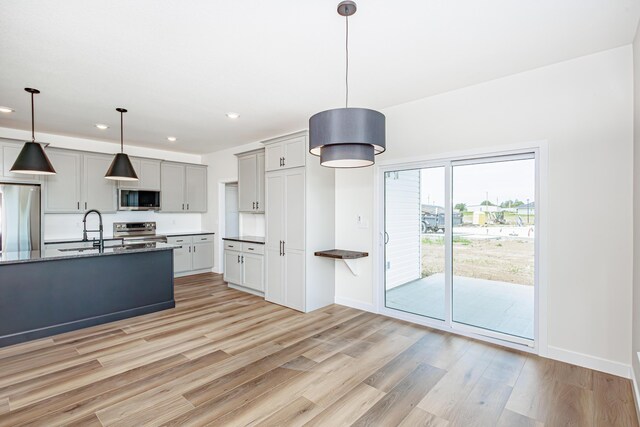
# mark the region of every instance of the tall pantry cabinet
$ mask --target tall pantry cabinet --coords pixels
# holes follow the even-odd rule
[[[335,291],[334,262],[313,255],[315,251],[335,248],[335,177],[333,169],[320,167],[319,158],[308,154],[308,136],[306,131],[265,141],[265,163],[266,167],[265,190],[265,221],[266,225],[265,248],[265,300],[304,312],[308,312],[334,303]]]

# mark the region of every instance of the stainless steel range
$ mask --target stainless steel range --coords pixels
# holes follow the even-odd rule
[[[113,238],[122,238],[126,244],[139,243],[141,244],[146,243],[162,242],[166,244],[167,240],[166,236],[156,234],[156,222],[115,222],[113,225]]]

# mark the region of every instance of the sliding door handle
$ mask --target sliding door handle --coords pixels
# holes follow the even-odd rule
[[[385,230],[384,235],[384,243],[387,244],[389,243],[389,235]]]

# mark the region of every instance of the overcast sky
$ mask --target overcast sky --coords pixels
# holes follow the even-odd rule
[[[453,204],[464,203],[468,205],[478,205],[487,198],[487,192],[489,200],[495,204],[497,198],[498,204],[506,200],[513,200],[518,199],[526,203],[527,199],[534,202],[535,190],[535,163],[533,159],[500,162],[458,166],[453,166]],[[422,169],[421,178],[422,203],[443,206],[444,202],[444,167]]]

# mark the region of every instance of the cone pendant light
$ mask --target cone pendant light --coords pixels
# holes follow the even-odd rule
[[[32,141],[25,143],[10,171],[16,173],[47,175],[54,175],[56,172],[45,153],[42,145],[35,141],[34,124],[34,95],[40,93],[38,89],[27,88],[23,89],[31,95]]]
[[[115,108],[121,114],[121,152],[116,154],[105,176],[106,179],[128,181],[137,181],[138,177],[128,156],[123,150],[123,114],[127,112],[127,110],[123,108]]]
[[[357,8],[354,1],[343,1],[337,6],[339,15],[344,16],[346,21],[346,38],[345,43],[346,63],[345,84],[346,88],[345,107],[323,111],[312,116],[309,121],[309,153],[320,157],[322,166],[337,168],[353,168],[370,166],[374,164],[374,156],[385,151],[386,140],[385,133],[385,116],[378,111],[362,108],[348,108],[348,80],[349,62],[348,39],[349,34],[348,17],[355,14]]]

